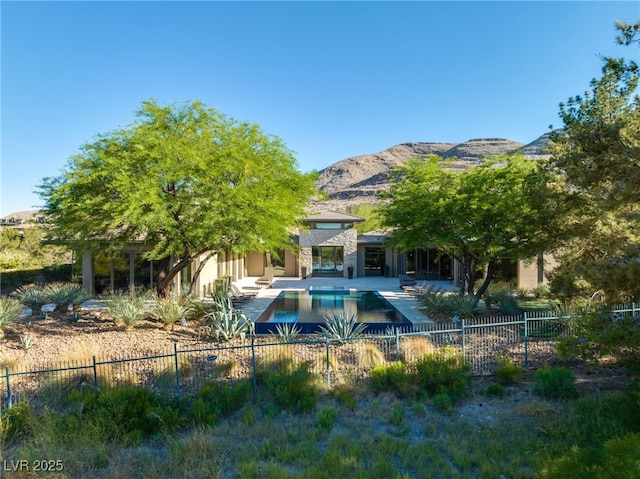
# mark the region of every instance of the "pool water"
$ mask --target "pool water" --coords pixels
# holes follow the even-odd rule
[[[320,326],[326,323],[324,317],[344,313],[348,318],[356,313],[358,322],[366,323],[368,332],[385,328],[391,325],[399,325],[406,326],[412,324],[384,298],[378,292],[370,291],[342,290],[314,290],[310,291],[283,291],[260,316],[256,321],[256,333],[263,334],[270,332],[275,332],[275,325],[283,323],[296,323],[303,333],[312,333],[320,331]]]

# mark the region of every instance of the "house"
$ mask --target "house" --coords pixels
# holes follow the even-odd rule
[[[450,281],[457,285],[462,285],[462,273],[460,265],[453,258],[439,255],[437,249],[419,249],[403,252],[386,244],[386,232],[376,231],[358,235],[354,226],[365,221],[363,217],[331,211],[323,211],[310,214],[303,220],[304,226],[292,235],[292,244],[279,251],[255,252],[244,255],[233,254],[229,251],[220,251],[203,266],[194,288],[202,295],[219,281],[235,281],[248,277],[340,277],[344,278],[374,276],[396,277],[400,274],[407,274],[419,280],[433,280]],[[145,250],[145,245],[141,242],[124,248],[120,254],[112,258],[84,253],[82,263],[83,287],[95,292],[125,290],[131,287],[154,288],[158,262],[142,260],[141,255]],[[514,281],[518,287],[529,288],[546,281],[545,272],[548,268],[541,254],[533,263],[505,260],[500,263],[499,274],[502,279]],[[178,289],[190,285],[195,271],[201,266],[198,259],[179,274],[173,285]]]

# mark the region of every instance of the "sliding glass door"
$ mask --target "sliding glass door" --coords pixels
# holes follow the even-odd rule
[[[318,246],[312,247],[313,267],[313,276],[343,276],[344,266],[344,248],[341,246]]]

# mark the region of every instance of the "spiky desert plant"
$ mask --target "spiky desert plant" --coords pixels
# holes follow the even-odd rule
[[[109,314],[117,324],[122,324],[127,330],[132,328],[135,324],[142,320],[146,315],[144,307],[144,299],[138,296],[128,294],[124,295],[120,294],[116,294],[108,297],[105,301],[106,308]]]
[[[92,295],[85,290],[80,285],[73,283],[58,282],[49,284],[45,289],[49,302],[54,303],[56,312],[67,312],[70,304],[73,305],[78,305],[87,300],[92,298]]]
[[[319,326],[323,334],[331,338],[337,339],[341,342],[361,336],[367,326],[363,323],[358,323],[357,318],[357,314],[353,314],[348,316],[343,311],[324,317],[326,326]]]
[[[285,342],[290,342],[298,336],[302,330],[294,323],[282,323],[276,325],[277,334],[280,339]]]
[[[41,313],[42,306],[51,302],[47,295],[45,286],[41,284],[30,284],[32,285],[22,286],[16,291],[15,296],[18,301],[26,307],[31,309],[32,316],[37,316]]]
[[[18,301],[14,299],[5,297],[0,297],[0,338],[4,337],[4,331],[16,323],[24,309],[23,305]]]
[[[152,310],[152,315],[163,323],[164,329],[169,330],[173,329],[174,324],[187,316],[188,312],[188,307],[185,302],[180,296],[175,295],[171,295],[165,298],[159,298],[154,306]]]
[[[221,303],[222,309],[208,313],[205,317],[206,326],[208,330],[218,342],[223,342],[230,341],[239,337],[244,341],[246,335],[254,333],[254,323],[243,313],[234,309],[230,301],[227,303]]]

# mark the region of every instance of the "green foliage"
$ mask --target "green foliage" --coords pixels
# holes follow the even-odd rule
[[[366,203],[359,203],[359,204],[347,207],[345,213],[361,217],[366,220],[363,222],[354,224],[358,234],[362,234],[373,231],[378,230],[382,228],[382,224],[380,219],[379,206],[374,204]]]
[[[534,393],[538,394],[545,397],[553,399],[561,399],[574,398],[578,396],[578,392],[574,385],[575,377],[572,371],[566,368],[557,366],[552,366],[548,365],[540,368],[534,374]]]
[[[381,210],[382,224],[393,232],[390,238],[391,244],[406,250],[431,247],[458,260],[463,267],[466,294],[480,296],[492,279],[498,258],[527,259],[549,248],[552,239],[548,233],[553,227],[554,217],[548,203],[550,196],[547,185],[550,175],[540,170],[538,163],[521,155],[506,155],[482,160],[480,164],[459,172],[452,169],[436,155],[426,160],[418,159],[408,161],[392,172],[390,191],[381,194],[382,199],[390,200],[388,206]],[[484,283],[476,293],[474,284],[485,267],[487,271]]]
[[[94,297],[84,289],[79,284],[61,282],[57,282],[46,285],[45,292],[48,302],[55,303],[55,311],[62,312],[67,312],[70,305],[78,305]]]
[[[155,318],[160,320],[163,324],[165,329],[172,329],[174,324],[187,316],[189,309],[183,298],[177,295],[170,295],[163,298],[158,298],[156,303],[152,309],[151,313]]]
[[[388,365],[378,365],[371,370],[370,381],[371,388],[376,392],[391,391],[398,392],[402,394],[408,390],[409,379],[406,366],[403,362],[397,361]]]
[[[215,425],[221,418],[239,410],[243,407],[248,400],[251,389],[251,382],[244,381],[235,385],[231,385],[223,383],[212,383],[201,388],[190,410],[190,416],[196,425]]]
[[[318,411],[317,416],[317,423],[318,427],[321,432],[328,433],[332,430],[334,425],[337,418],[337,410],[333,407],[327,406],[329,407],[324,407]]]
[[[441,393],[445,393],[454,401],[461,398],[466,395],[471,384],[472,379],[471,374],[471,368],[466,362],[463,357],[451,350],[445,348],[434,353],[426,355],[415,363],[414,380],[418,387],[432,397]]]
[[[488,395],[494,396],[502,398],[505,394],[505,390],[504,386],[500,383],[492,383],[487,387],[487,391],[486,391]]]
[[[300,334],[301,330],[295,323],[284,323],[276,325],[276,329],[278,337],[284,342],[291,342]]]
[[[501,356],[497,358],[497,365],[495,373],[497,382],[502,385],[511,385],[518,384],[522,381],[523,375],[523,369],[517,365],[507,356]]]
[[[356,338],[362,335],[366,327],[366,323],[358,323],[357,316],[355,313],[349,316],[343,311],[324,317],[325,326],[320,326],[322,333],[331,338],[342,340],[347,340]]]
[[[247,334],[253,334],[255,328],[254,324],[243,312],[235,310],[228,296],[226,300],[222,300],[216,305],[217,309],[205,315],[205,328],[217,341],[222,342],[230,341],[236,338],[240,338],[244,341]]]
[[[0,299],[0,333],[17,322],[24,309],[24,308],[19,301],[3,296]]]
[[[140,442],[147,436],[164,432],[173,432],[181,420],[179,414],[176,413],[176,406],[171,404],[157,395],[143,388],[134,386],[124,386],[122,387],[108,388],[93,392],[87,392],[82,395],[82,417],[84,421],[88,420],[100,422],[105,438],[126,444],[135,444]]]
[[[398,426],[402,424],[404,420],[405,416],[405,410],[404,406],[400,404],[396,404],[393,408],[392,410],[391,417],[391,423],[394,425]]]
[[[137,323],[146,317],[144,299],[140,296],[129,294],[115,294],[108,297],[104,301],[109,315],[113,318],[116,323],[120,323],[124,325],[126,329],[132,328]]]
[[[277,405],[292,412],[308,412],[312,410],[316,404],[319,393],[317,383],[317,379],[313,374],[309,372],[308,365],[305,363],[295,366],[292,364],[289,368],[275,370],[265,375],[263,382],[267,391]]]
[[[54,245],[41,243],[45,233],[44,227],[37,225],[32,225],[20,232],[16,229],[4,227],[0,229],[0,271],[4,271],[18,269],[22,270],[37,269],[53,265],[65,265],[69,263],[70,255],[66,248]],[[50,274],[45,275],[50,278]]]
[[[441,313],[449,315],[468,318],[473,317],[477,310],[478,306],[478,300],[475,296],[454,294],[444,291],[438,291],[434,292],[430,291],[420,295],[420,302],[424,305],[428,312],[435,313]]]
[[[452,415],[453,411],[454,400],[449,393],[443,391],[434,395],[432,399],[434,407],[439,411],[444,413],[448,415]]]
[[[551,462],[543,471],[540,477],[544,479],[564,479],[568,478],[585,479],[626,479],[634,477],[640,477],[640,434],[636,433],[610,439],[601,447],[585,447],[573,446],[564,456]]]
[[[336,398],[346,407],[351,411],[355,410],[357,404],[357,400],[354,396],[352,389],[344,385],[338,385],[331,390],[331,396]]]
[[[19,302],[32,310],[32,316],[37,316],[44,305],[50,302],[45,286],[42,284],[33,284],[21,287],[14,293]]]
[[[51,236],[79,248],[100,250],[106,247],[102,241],[109,238],[108,247],[113,253],[142,236],[152,248],[143,255],[145,259],[159,260],[172,256],[180,259],[173,266],[159,273],[159,287],[165,294],[176,275],[201,255],[211,256],[217,251],[229,248],[235,253],[274,250],[291,243],[290,230],[304,214],[304,207],[314,190],[314,175],[299,173],[294,155],[279,139],[264,132],[255,124],[238,122],[196,101],[163,107],[154,101],[144,101],[130,127],[101,135],[94,141],[80,147],[59,176],[43,179],[38,188],[44,203],[44,212],[52,221]]]
[[[33,432],[36,425],[37,418],[31,406],[26,402],[20,402],[12,407],[4,410],[0,416],[2,431],[0,431],[0,435],[4,434],[4,439],[10,443],[26,439],[33,435]]]

